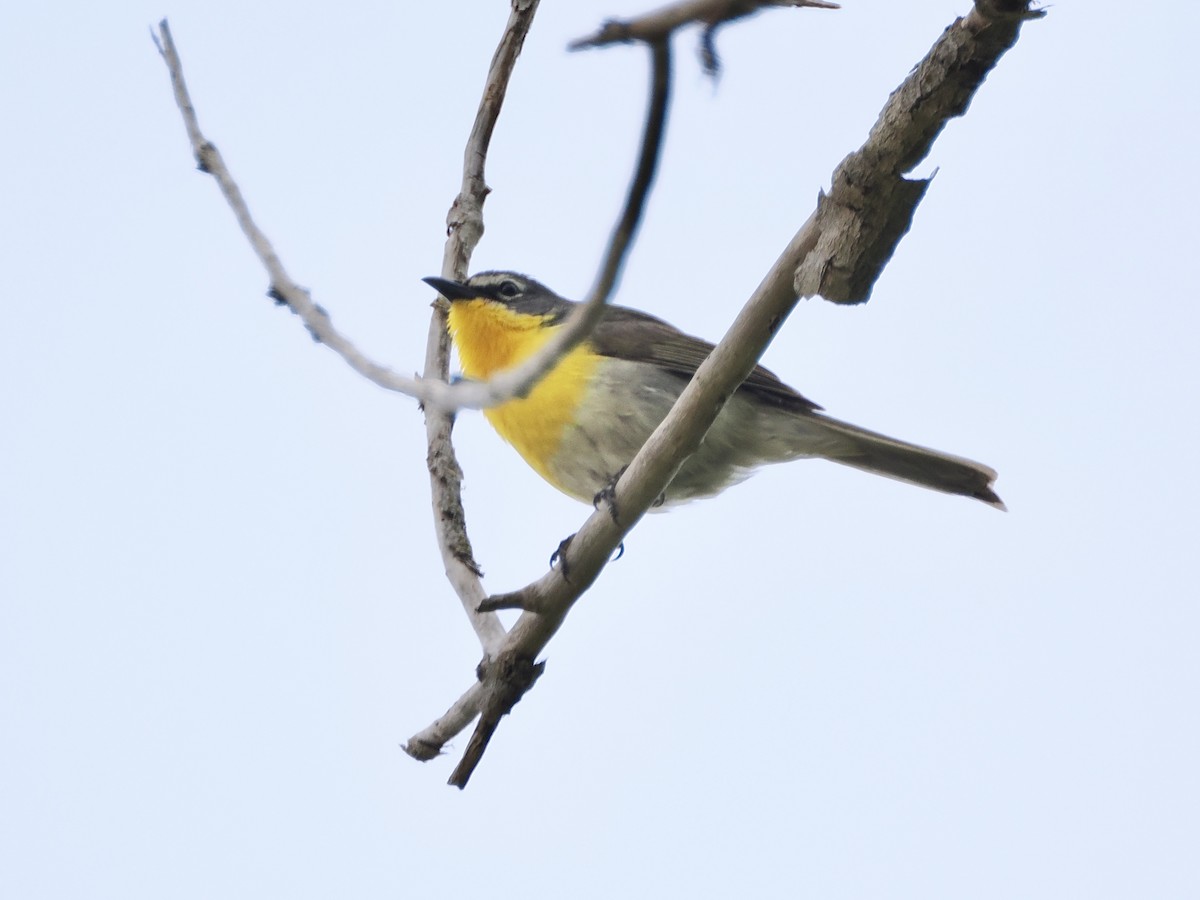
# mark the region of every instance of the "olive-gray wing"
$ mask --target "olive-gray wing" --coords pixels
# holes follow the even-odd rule
[[[601,355],[617,358],[651,363],[689,380],[714,348],[713,344],[682,332],[658,318],[636,310],[618,306],[610,306],[590,337],[591,343]],[[801,395],[764,367],[757,365],[738,390],[746,391],[783,408],[801,412],[818,411],[821,407]]]

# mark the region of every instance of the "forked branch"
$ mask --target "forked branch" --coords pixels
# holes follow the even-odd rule
[[[1030,9],[1030,0],[980,0],[970,14],[950,26],[886,104],[865,145],[836,170],[833,187],[778,258],[718,346],[700,367],[668,416],[631,462],[615,487],[622,521],[620,525],[604,508],[590,516],[563,553],[571,575],[568,583],[558,568],[505,599],[525,610],[506,638],[497,659],[531,662],[541,653],[578,597],[591,585],[626,533],[635,525],[703,437],[727,398],[749,373],[773,335],[800,298],[828,290],[836,300],[863,299],[906,228],[916,199],[901,194],[900,210],[908,210],[902,227],[896,227],[891,198],[878,208],[869,203],[858,209],[846,207],[838,195],[864,184],[895,181],[923,159],[947,119],[964,114],[971,97],[1006,50],[1016,42],[1022,21],[1042,15]],[[483,673],[486,695],[503,696],[504,690],[489,687],[486,682],[520,666],[495,666]],[[453,783],[462,788],[476,760],[456,768]],[[922,110],[904,109],[910,97],[921,97]],[[488,723],[500,721],[494,710],[488,710]]]
[[[600,46],[619,41],[644,40],[652,49],[652,98],[636,176],[594,286],[550,352],[497,384],[445,384],[449,347],[441,311],[434,310],[424,379],[407,379],[361,355],[332,325],[327,314],[288,275],[268,239],[257,227],[218,150],[201,132],[166,21],[154,38],[171,74],[174,91],[199,167],[214,177],[270,277],[270,294],[296,312],[315,338],[338,352],[351,366],[378,385],[417,397],[426,403],[435,514],[444,560],[486,653],[475,684],[433,725],[411,738],[404,749],[418,759],[430,759],[478,716],[479,725],[450,783],[465,786],[499,722],[542,673],[543,664],[535,662],[575,602],[595,580],[626,533],[634,526],[701,440],[725,401],[752,369],[769,340],[801,296],[821,295],[838,303],[867,300],[873,284],[906,230],[928,183],[904,177],[926,154],[949,118],[963,114],[988,72],[1017,38],[1022,21],[1044,15],[1030,8],[1030,0],[977,0],[970,14],[954,22],[889,100],[862,148],[848,156],[835,170],[830,189],[762,281],[722,341],[698,370],[671,412],[623,473],[614,490],[621,512],[620,523],[604,508],[591,515],[565,550],[563,564],[504,600],[525,611],[507,635],[494,614],[477,611],[484,598],[464,526],[448,417],[438,410],[500,402],[532,387],[557,358],[587,334],[617,282],[655,173],[669,100],[669,34],[686,22],[697,21],[711,27],[771,5],[834,7],[822,1],[689,0],[625,23],[612,23],[577,46]],[[508,81],[538,0],[512,0],[512,14],[495,56],[464,160],[463,188],[451,209],[443,276],[462,279],[482,230],[482,204],[487,192],[482,166]]]

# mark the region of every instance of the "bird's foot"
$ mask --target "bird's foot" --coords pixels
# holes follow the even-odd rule
[[[616,487],[619,480],[629,466],[625,465],[619,470],[600,491],[596,493],[593,499],[594,508],[599,509],[602,503],[607,505],[611,516],[615,524],[620,525],[616,495]]]
[[[565,554],[571,543],[575,535],[571,534],[560,542],[559,546],[552,554],[549,561],[550,568],[553,569],[557,565],[565,581],[569,581],[568,573],[569,568]]]

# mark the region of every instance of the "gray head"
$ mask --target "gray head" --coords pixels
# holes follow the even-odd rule
[[[422,280],[436,289],[450,302],[469,300],[485,300],[501,304],[522,313],[550,317],[556,321],[566,316],[575,304],[559,296],[538,281],[519,273],[501,270],[478,273],[461,282],[430,276]]]

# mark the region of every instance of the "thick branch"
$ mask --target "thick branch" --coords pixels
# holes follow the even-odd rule
[[[819,295],[836,303],[866,302],[876,280],[911,224],[912,217],[929,184],[929,179],[911,180],[902,177],[924,159],[949,119],[964,114],[973,96],[1001,56],[1016,42],[1022,21],[1045,14],[1029,10],[1027,1],[987,0],[949,26],[901,86],[891,94],[862,148],[847,156],[833,174],[829,195],[820,196],[818,207],[819,245],[804,267],[797,272],[796,293],[805,296]]]
[[[815,295],[831,267],[824,253],[829,244],[825,230],[839,224],[828,217],[829,199],[823,199],[766,275],[719,345],[699,368],[670,413],[635,457],[615,486],[620,523],[604,507],[591,515],[564,551],[563,564],[504,600],[525,610],[506,638],[494,666],[484,676],[498,679],[506,671],[523,671],[516,663],[535,660],[562,623],[571,606],[594,581],[626,533],[637,523],[701,440],[725,402],[749,372],[800,297]],[[923,88],[926,95],[940,96],[948,90],[958,101],[946,107],[939,121],[914,130],[905,118],[895,118],[890,100],[862,152],[868,178],[887,177],[899,163],[879,157],[882,175],[870,163],[872,142],[895,148],[894,160],[911,160],[910,166],[923,157],[947,118],[962,113],[987,71],[1015,40],[1022,20],[1039,15],[1029,11],[1028,1],[1007,3],[997,12],[997,0],[981,0],[970,16],[955,22],[893,96],[904,95],[923,79],[930,80]],[[929,66],[929,60],[940,58],[948,41],[956,47],[955,58],[971,60],[977,76],[972,80],[956,79],[963,66]],[[862,250],[878,233],[860,228],[847,236],[843,246],[867,260],[872,255]],[[966,94],[939,81],[971,85]],[[505,694],[499,686],[491,691],[493,697]],[[469,776],[460,764],[455,776]]]

